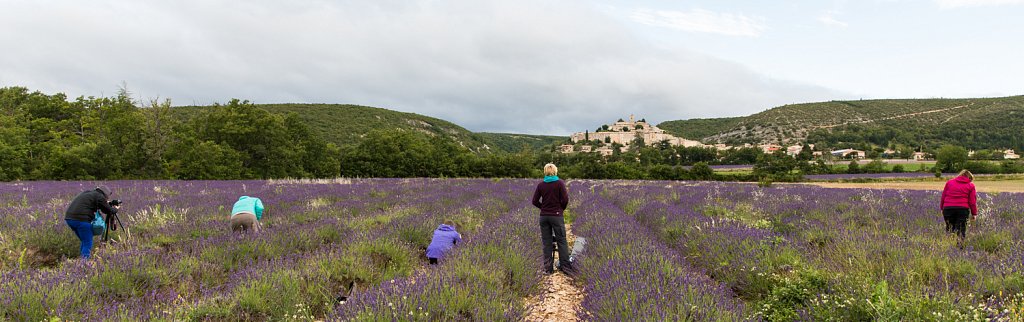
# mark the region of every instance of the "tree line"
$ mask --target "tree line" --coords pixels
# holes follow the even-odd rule
[[[19,87],[0,88],[0,181],[29,180],[202,179],[210,180],[243,179],[361,177],[538,177],[543,164],[550,162],[558,165],[562,176],[572,178],[609,179],[784,181],[799,180],[803,174],[836,173],[836,169],[820,160],[813,160],[808,145],[800,155],[790,156],[784,153],[764,154],[759,148],[751,147],[719,151],[713,148],[673,146],[663,141],[645,146],[641,140],[627,148],[612,143],[612,156],[602,156],[596,153],[559,153],[558,142],[540,150],[524,146],[518,153],[474,152],[446,136],[410,130],[377,129],[364,134],[358,143],[341,147],[327,142],[294,113],[274,114],[246,101],[236,99],[208,107],[172,107],[169,100],[153,100],[145,104],[135,103],[125,89],[112,97],[80,97],[70,100],[63,94],[48,95]],[[1020,163],[993,164],[985,162],[968,162],[964,149],[942,148],[940,170],[967,167],[979,173],[1024,172]],[[729,175],[716,174],[709,166],[718,164],[753,164],[753,171]],[[892,171],[879,161],[862,167],[851,162],[846,172],[884,172]]]
[[[477,154],[447,138],[408,131],[371,131],[359,144],[340,147],[324,140],[321,135],[302,122],[296,113],[276,114],[260,108],[250,102],[236,99],[209,107],[172,107],[170,100],[154,100],[142,105],[133,101],[129,92],[123,89],[113,97],[79,97],[70,100],[62,93],[49,95],[19,87],[0,88],[0,181],[27,180],[88,180],[155,179],[212,180],[289,178],[372,177],[525,177],[535,175],[532,154]]]
[[[79,97],[71,101],[63,94],[48,95],[18,87],[0,88],[0,180],[50,180],[173,179],[231,179],[305,177],[333,177],[339,174],[339,148],[322,140],[292,114],[287,115],[271,114],[246,101],[233,100],[226,104],[217,104],[189,118],[172,107],[169,100],[153,101],[141,106],[132,100],[129,93],[123,89],[113,97]]]

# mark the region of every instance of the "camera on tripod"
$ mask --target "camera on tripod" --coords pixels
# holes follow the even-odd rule
[[[108,224],[103,234],[103,241],[108,241],[110,236],[110,231],[115,231],[119,228],[127,233],[116,212],[107,217]],[[119,207],[122,203],[122,201],[118,199],[108,200],[108,204],[112,207]]]

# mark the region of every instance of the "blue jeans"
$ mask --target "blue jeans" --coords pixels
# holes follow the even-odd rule
[[[80,241],[80,250],[81,258],[88,259],[90,256],[91,250],[93,243],[93,237],[92,224],[88,222],[68,219],[65,220],[69,227],[73,230]]]

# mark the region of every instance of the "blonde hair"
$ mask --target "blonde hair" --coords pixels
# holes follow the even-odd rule
[[[972,182],[974,178],[974,177],[972,173],[968,170],[966,169],[964,169],[959,172],[958,176],[963,176],[969,178]]]
[[[543,168],[543,172],[545,176],[552,176],[557,175],[558,170],[556,166],[552,163],[547,163]]]

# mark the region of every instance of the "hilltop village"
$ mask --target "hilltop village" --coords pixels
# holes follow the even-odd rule
[[[630,115],[629,120],[620,119],[613,123],[603,125],[593,132],[587,131],[573,133],[570,137],[572,144],[563,144],[558,147],[558,151],[564,154],[575,153],[597,153],[603,156],[611,156],[617,148],[620,152],[626,152],[630,150],[631,146],[639,144],[643,146],[658,144],[666,144],[674,146],[713,148],[720,151],[729,149],[754,147],[753,145],[731,146],[723,144],[708,145],[698,141],[677,137],[668,133],[643,119],[636,120],[634,115]],[[783,146],[775,144],[764,144],[756,146],[764,153],[774,153],[781,150],[791,156],[796,156],[802,152],[804,145]],[[827,151],[832,157],[842,159],[864,159],[868,154],[864,151],[850,148]],[[929,159],[933,156],[923,152],[913,152],[912,159],[919,161]],[[1020,159],[1013,149],[1009,149],[1002,152],[1004,159]],[[825,152],[814,150],[814,144],[807,145],[812,151],[812,157],[822,157]],[[896,151],[886,149],[881,155],[894,156]]]
[[[587,131],[574,133],[570,137],[572,144],[564,144],[560,146],[560,152],[565,153],[581,152],[586,153],[598,153],[605,156],[612,155],[616,148],[623,152],[627,151],[634,144],[647,145],[665,143],[675,146],[694,147],[716,147],[703,144],[698,141],[684,139],[668,134],[663,130],[651,124],[647,123],[645,119],[637,120],[631,114],[628,121],[621,119],[611,124],[602,125],[594,132]]]

